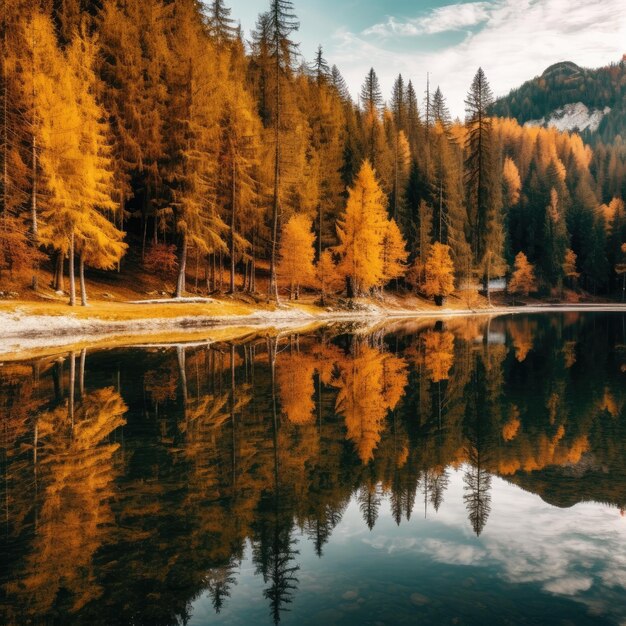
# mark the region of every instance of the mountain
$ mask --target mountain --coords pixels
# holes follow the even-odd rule
[[[613,143],[618,135],[626,139],[626,54],[620,62],[596,69],[581,68],[574,63],[566,61],[552,65],[545,70],[542,75],[534,78],[495,102],[491,110],[496,116],[516,118],[521,124],[557,127],[559,130],[578,131],[590,142]]]

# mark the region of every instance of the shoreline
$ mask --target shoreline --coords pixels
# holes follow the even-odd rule
[[[137,318],[113,319],[88,314],[90,309],[80,309],[81,316],[75,312],[56,315],[28,312],[29,303],[21,303],[10,310],[0,310],[0,359],[13,359],[24,353],[37,353],[80,345],[136,345],[140,342],[145,344],[151,337],[163,344],[196,340],[204,334],[203,341],[224,340],[224,336],[239,337],[263,331],[303,330],[312,326],[344,322],[369,323],[373,324],[402,319],[441,319],[457,317],[488,317],[540,313],[595,312],[626,312],[626,304],[614,303],[562,304],[531,304],[523,306],[499,306],[457,309],[448,307],[411,309],[390,308],[368,302],[364,310],[326,310],[320,308],[293,306],[271,310],[257,309],[241,314],[219,315],[215,314],[159,315],[159,303],[135,305],[147,314]],[[174,303],[175,308],[186,303]]]

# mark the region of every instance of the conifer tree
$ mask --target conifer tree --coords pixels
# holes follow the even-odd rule
[[[365,161],[352,186],[348,191],[349,195],[344,216],[337,222],[337,230],[340,243],[335,250],[340,256],[338,272],[345,278],[348,296],[360,295],[379,285],[384,276],[383,271],[382,244],[387,221],[385,207],[385,197],[376,179],[376,175],[369,162]]]
[[[425,281],[423,287],[424,293],[429,296],[434,297],[437,305],[442,306],[446,296],[450,295],[454,290],[454,264],[451,255],[449,246],[436,242],[432,245],[425,264]]]
[[[274,178],[271,223],[271,244],[269,292],[273,294],[276,301],[278,301],[278,288],[276,276],[276,256],[278,243],[281,183],[281,150],[280,133],[284,120],[283,111],[284,99],[281,88],[284,79],[289,77],[297,50],[296,46],[290,36],[299,29],[299,23],[296,18],[291,0],[271,0],[267,25],[270,48],[270,57],[272,61],[274,76],[273,93],[274,107],[272,124],[274,133]]]
[[[529,261],[523,252],[519,252],[515,258],[514,271],[508,285],[508,291],[515,294],[519,294],[527,297],[532,292],[536,291],[537,287],[533,265]]]
[[[301,286],[312,285],[315,272],[313,263],[315,254],[314,242],[315,238],[313,233],[311,220],[306,215],[298,214],[291,217],[283,228],[279,255],[278,276],[289,285],[289,299],[299,299],[299,295]]]
[[[218,46],[222,46],[234,40],[236,36],[237,30],[234,25],[234,21],[231,17],[231,9],[225,5],[224,0],[212,0],[208,8],[208,30],[209,34],[216,42]]]
[[[497,275],[501,264],[504,243],[500,186],[496,150],[494,141],[492,121],[489,114],[489,108],[493,101],[493,95],[482,68],[478,68],[466,100],[466,123],[467,131],[466,142],[465,177],[467,192],[467,208],[472,238],[471,245],[474,258],[482,272],[485,289],[488,293],[490,276]]]

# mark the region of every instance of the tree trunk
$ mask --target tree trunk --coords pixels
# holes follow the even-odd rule
[[[70,373],[68,405],[68,417],[69,417],[72,430],[73,432],[74,422],[74,414],[75,392],[75,383],[76,361],[75,352],[70,352]]]
[[[33,134],[32,141],[32,179],[31,202],[31,229],[32,245],[35,250],[38,248],[38,213],[37,204],[38,182],[37,149],[37,139],[35,134]],[[38,288],[38,262],[36,262],[33,273],[32,282],[32,288],[36,291]]]
[[[83,348],[81,351],[80,359],[79,378],[79,390],[81,399],[84,395],[85,391],[84,379],[85,375],[85,368],[87,349]]]
[[[229,292],[234,295],[235,292],[235,228],[236,206],[236,181],[237,171],[234,154],[233,153],[232,176],[231,201],[230,237],[230,279]]]
[[[79,273],[81,296],[81,306],[87,306],[87,295],[85,282],[84,271],[84,265],[85,267],[84,258],[84,253],[81,251],[79,259]]]
[[[185,292],[186,282],[186,272],[187,252],[187,248],[188,244],[186,234],[183,234],[181,252],[179,266],[179,271],[177,283],[176,294],[176,298],[182,298]]]
[[[69,302],[70,306],[75,306],[76,302],[75,268],[75,259],[74,234],[73,230],[70,237],[69,258],[69,268],[68,268],[70,287],[70,300]]]
[[[351,276],[346,276],[346,289],[347,297],[350,299],[354,298],[355,294],[354,295],[354,290],[353,281]]]
[[[276,303],[278,304],[279,300],[276,270],[276,258],[278,231],[279,209],[280,175],[280,149],[279,136],[281,116],[280,103],[280,69],[280,55],[276,49],[276,74],[275,107],[274,134],[275,143],[274,166],[274,187],[272,217],[272,236],[270,266],[269,297],[273,294]]]

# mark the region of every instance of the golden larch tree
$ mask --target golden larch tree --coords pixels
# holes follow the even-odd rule
[[[423,291],[427,296],[434,297],[437,304],[441,306],[445,297],[454,292],[454,264],[449,246],[436,242],[431,247],[425,265],[425,281],[423,287]]]
[[[312,221],[305,215],[297,214],[292,216],[283,228],[279,252],[278,276],[283,281],[288,284],[290,299],[298,299],[301,287],[313,283],[315,274],[314,262],[315,250],[314,246],[315,236],[312,231]]]
[[[526,256],[523,252],[519,252],[515,259],[514,268],[515,268],[508,286],[509,292],[520,295],[527,296],[532,292],[536,291],[537,287],[535,275],[534,266],[528,260]]]
[[[365,160],[352,187],[348,191],[349,195],[344,216],[337,222],[337,232],[340,242],[336,249],[340,257],[338,271],[345,279],[349,297],[367,292],[372,288],[379,285],[384,278],[383,242],[387,224],[386,211],[386,197],[376,179],[376,175],[369,161]]]

